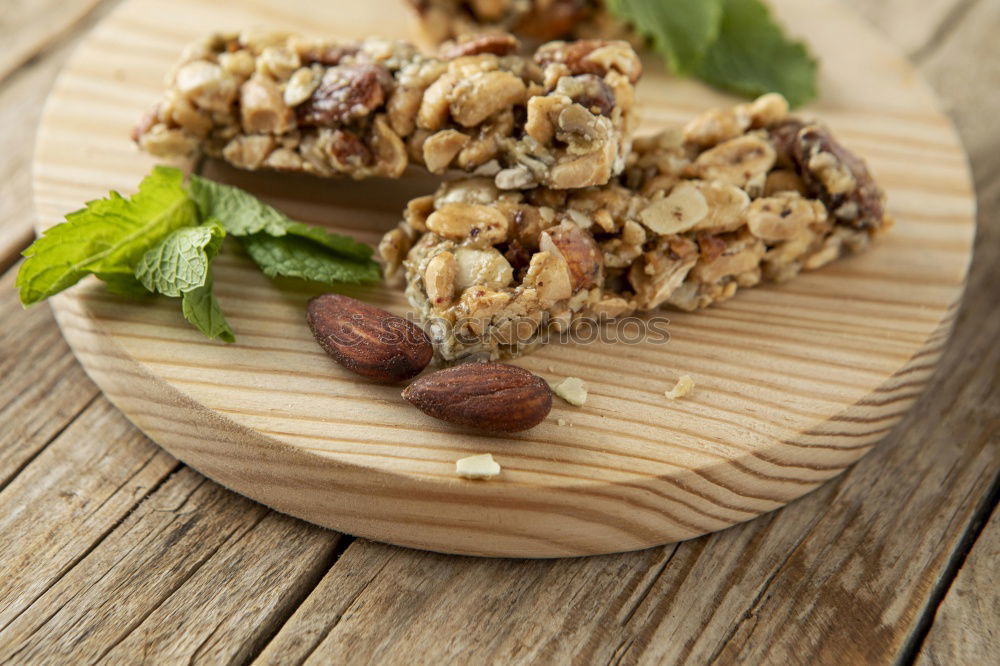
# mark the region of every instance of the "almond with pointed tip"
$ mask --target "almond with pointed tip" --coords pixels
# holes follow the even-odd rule
[[[428,415],[454,424],[497,433],[511,433],[529,429],[540,423],[550,413],[552,402],[551,391],[543,379],[519,367],[498,363],[468,363],[434,372],[413,382],[401,393],[405,399]]]
[[[382,382],[393,383],[409,379],[420,373],[430,361],[434,351],[424,331],[413,322],[358,300],[338,294],[324,294],[311,299],[307,309],[307,321],[319,345],[336,361],[344,367],[362,376]]]

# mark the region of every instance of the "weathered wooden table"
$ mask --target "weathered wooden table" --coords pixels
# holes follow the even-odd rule
[[[30,160],[34,130],[47,88],[76,40],[116,3],[97,0],[0,0],[0,509],[0,662],[304,662],[450,663],[611,662],[986,663],[1000,655],[1000,513],[1000,262],[1000,42],[1000,3],[995,0],[849,0],[914,58],[949,107],[971,155],[979,201],[979,235],[965,302],[936,378],[917,406],[875,451],[839,478],[779,512],[711,536],[642,552],[575,560],[533,561],[481,560],[424,553],[352,539],[287,518],[221,488],[174,460],[128,423],[88,380],[65,344],[46,306],[21,310],[13,288],[19,253],[31,240]]]

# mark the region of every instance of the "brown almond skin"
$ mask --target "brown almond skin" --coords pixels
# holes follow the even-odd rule
[[[403,390],[402,397],[428,415],[454,424],[494,433],[507,433],[527,430],[540,423],[549,414],[552,403],[551,391],[543,379],[519,367],[497,363],[469,363],[437,371],[417,380]]]
[[[362,376],[384,383],[395,383],[415,377],[427,366],[433,355],[433,348],[425,333],[414,323],[356,299],[337,294],[323,294],[312,299],[307,306],[307,321],[314,336],[321,347],[342,366]]]

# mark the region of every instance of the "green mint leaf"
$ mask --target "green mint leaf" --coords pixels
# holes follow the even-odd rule
[[[688,73],[696,67],[718,35],[722,18],[722,0],[609,0],[608,7],[612,13],[631,25],[638,34],[651,42],[654,47],[664,58],[671,71],[678,73]]]
[[[183,186],[183,174],[178,168],[156,167],[141,183],[137,193],[128,199],[112,191],[108,198],[89,202],[84,209],[68,214],[65,222],[48,229],[23,253],[26,259],[19,270],[16,282],[22,303],[28,305],[41,301],[73,285],[89,273],[121,273],[132,270],[143,254],[174,230],[197,223],[197,210]]]
[[[314,227],[292,220],[276,209],[264,203],[251,194],[239,188],[215,182],[193,174],[189,182],[190,193],[198,204],[204,218],[213,218],[218,220],[229,234],[239,237],[262,233],[275,237],[281,237],[289,234],[309,239],[345,257],[361,260],[370,259],[373,249],[348,237],[331,233],[319,227]]]
[[[182,297],[182,312],[186,320],[206,336],[211,339],[220,339],[228,343],[235,342],[235,336],[224,315],[219,304],[212,291],[212,278],[210,270],[203,285],[185,293]]]
[[[782,93],[792,107],[800,106],[817,96],[817,62],[802,42],[789,40],[761,0],[724,0],[724,12],[718,40],[711,46],[697,69],[697,75],[710,84],[726,90],[753,97],[769,92]]]
[[[129,272],[115,273],[107,272],[95,273],[98,278],[104,282],[107,290],[113,294],[127,298],[134,299],[146,298],[152,295],[136,278],[133,273]]]
[[[192,174],[188,186],[191,194],[202,214],[203,219],[215,218],[220,222],[228,233],[234,236],[243,236],[259,232],[263,232],[276,236],[286,235],[289,218],[242,189],[220,183]]]
[[[329,284],[373,282],[381,279],[378,265],[370,259],[362,260],[342,257],[319,245],[304,238],[293,236],[276,237],[263,233],[258,233],[240,239],[246,251],[268,277],[284,276],[316,281]]]
[[[361,260],[367,260],[372,256],[373,250],[370,246],[356,241],[350,237],[331,233],[320,227],[311,226],[297,222],[292,222],[287,229],[289,234],[297,236],[311,240],[345,257]]]
[[[146,252],[135,270],[135,276],[146,289],[172,297],[176,297],[205,285],[208,275],[210,262],[218,252],[226,231],[214,220],[201,226],[183,228],[173,232],[155,247]]]

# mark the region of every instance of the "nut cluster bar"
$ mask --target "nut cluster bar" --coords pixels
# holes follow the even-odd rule
[[[628,38],[628,33],[622,24],[607,13],[601,0],[407,0],[419,16],[423,27],[429,37],[437,43],[478,32],[501,31],[513,33],[531,39],[543,41],[567,37],[585,38],[612,35]]]
[[[634,87],[642,66],[633,49],[625,42],[598,40],[547,43],[530,58],[513,54],[519,43],[508,34],[480,35],[444,45],[437,57],[424,56],[406,42],[371,39],[355,44],[337,44],[284,34],[216,34],[187,48],[171,76],[166,96],[136,127],[132,136],[142,149],[160,157],[218,156],[239,168],[306,172],[320,176],[399,177],[411,160],[438,174],[454,169],[491,177],[500,189],[544,187],[561,189],[603,185],[622,171],[631,147]]]
[[[788,105],[781,96],[772,94],[730,109],[709,111],[682,128],[638,140],[625,171],[617,181],[599,188],[566,192],[547,188],[503,193],[489,179],[469,178],[445,183],[435,194],[410,201],[402,224],[385,236],[379,248],[389,274],[404,266],[408,299],[421,315],[439,356],[446,360],[474,357],[502,358],[520,354],[582,321],[590,322],[668,306],[692,311],[729,298],[741,287],[751,287],[765,280],[781,281],[826,264],[848,252],[860,251],[892,222],[885,213],[884,196],[862,161],[839,144],[823,126],[788,116]]]

